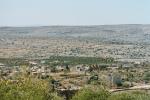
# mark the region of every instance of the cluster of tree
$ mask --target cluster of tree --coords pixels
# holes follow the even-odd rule
[[[67,65],[65,64],[71,65],[86,64],[94,64],[107,63],[111,63],[115,62],[113,58],[107,58],[93,57],[80,57],[66,56],[53,56],[49,57],[49,59],[45,59],[46,63],[44,64],[49,64],[49,62],[55,62],[53,63],[50,64],[57,65]],[[58,62],[56,64],[55,60],[56,61]]]
[[[52,85],[47,80],[43,80],[35,78],[27,77],[21,77],[17,79],[12,81],[13,80],[0,80],[0,100],[62,100],[62,98],[58,96],[57,95],[56,93],[52,91]]]
[[[13,66],[27,65],[28,67],[29,63],[29,62],[24,59],[16,58],[0,58],[0,63],[2,63],[10,67]]]

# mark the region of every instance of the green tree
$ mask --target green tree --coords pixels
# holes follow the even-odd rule
[[[17,81],[7,80],[1,80],[0,83],[0,100],[61,100],[61,98],[57,96],[57,95],[52,92],[52,88],[50,83],[46,80],[43,80],[35,78],[26,77],[22,77],[16,80]]]

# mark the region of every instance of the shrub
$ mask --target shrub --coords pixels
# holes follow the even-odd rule
[[[131,82],[123,82],[122,86],[125,88],[128,88],[132,86]]]
[[[60,98],[58,99],[55,98],[59,98],[55,95],[52,95],[51,88],[51,86],[48,81],[44,80],[42,80],[34,78],[20,78],[19,80],[13,81],[8,80],[4,81],[6,80],[1,80],[0,83],[0,100],[60,100]]]
[[[94,90],[87,88],[89,89],[83,89],[78,92],[72,99],[73,100],[107,100],[107,99],[110,94],[109,92],[103,89]]]
[[[150,72],[146,72],[148,73],[145,73],[144,78],[145,81],[150,81]]]

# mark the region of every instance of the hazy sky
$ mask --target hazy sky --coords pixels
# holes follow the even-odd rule
[[[0,26],[22,26],[53,25],[93,25],[112,24],[150,24],[150,0],[0,0]]]

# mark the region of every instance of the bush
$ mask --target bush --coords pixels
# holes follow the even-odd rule
[[[94,90],[90,89],[83,89],[79,91],[72,99],[73,100],[107,100],[108,96],[110,96],[110,93],[107,91],[103,89]]]
[[[145,81],[150,81],[150,72],[146,72],[148,73],[145,73],[144,78]]]
[[[14,81],[7,80],[5,81],[6,80],[1,80],[0,83],[0,100],[55,100],[60,100],[60,98],[58,99],[58,97],[57,96],[52,94],[51,87],[51,86],[48,81],[44,80],[42,80],[34,78],[21,78],[21,79]]]
[[[123,82],[122,86],[125,88],[128,88],[132,86],[131,82]]]

